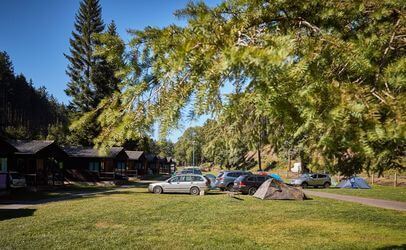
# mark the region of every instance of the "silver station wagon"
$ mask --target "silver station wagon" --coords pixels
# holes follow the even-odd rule
[[[188,174],[186,175],[178,175],[171,178],[163,182],[159,182],[150,184],[148,188],[149,192],[152,192],[156,194],[167,193],[189,193],[193,195],[199,195],[201,191],[207,192],[209,189],[209,185],[210,181],[205,178],[205,177],[201,175]]]

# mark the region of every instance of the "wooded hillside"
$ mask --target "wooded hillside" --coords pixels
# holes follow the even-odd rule
[[[0,52],[0,135],[18,139],[44,138],[49,134],[48,131],[51,127],[63,126],[67,124],[66,111],[64,106],[58,103],[54,97],[48,94],[45,87],[35,88],[31,80],[27,81],[24,75],[20,74],[15,74],[11,60],[6,52]]]

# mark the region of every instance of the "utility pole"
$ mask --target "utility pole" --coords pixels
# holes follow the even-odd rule
[[[192,145],[193,145],[192,162],[193,162],[192,165],[194,168],[195,164],[195,140],[193,140]]]

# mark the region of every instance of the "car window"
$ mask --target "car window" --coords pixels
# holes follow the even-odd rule
[[[311,174],[311,178],[317,178],[317,174],[313,174],[312,176]]]
[[[265,179],[267,179],[263,176],[259,176],[258,178],[257,176],[257,181],[260,182],[265,182]]]
[[[326,178],[327,176],[323,174],[319,174],[318,177],[319,178]]]
[[[180,176],[180,181],[178,182],[191,182],[192,178],[191,180],[191,176],[186,176],[188,175],[184,176]]]
[[[171,177],[170,182],[178,182],[179,180],[179,176],[177,176],[172,178]]]
[[[16,173],[12,173],[10,174],[13,180],[14,179],[22,179],[23,178],[22,175]]]
[[[221,171],[217,177],[218,178],[222,177],[224,175],[223,171],[222,173]]]
[[[245,176],[240,176],[236,179],[237,183],[239,180],[240,182],[244,180]]]
[[[254,177],[248,177],[247,180],[249,182],[255,182],[256,180],[256,178]]]
[[[195,181],[204,181],[202,177],[200,176],[192,176],[192,180]]]

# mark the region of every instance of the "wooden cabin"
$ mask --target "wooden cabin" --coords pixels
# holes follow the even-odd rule
[[[168,170],[169,172],[168,173],[170,174],[176,171],[176,164],[175,160],[171,157],[167,157],[167,168],[170,170]]]
[[[66,167],[72,179],[95,181],[101,179],[115,179],[119,175],[126,175],[128,157],[123,147],[112,147],[107,154],[103,154],[96,149],[92,148],[86,148],[78,146],[79,147],[64,147],[64,150],[69,157],[67,161]]]
[[[0,190],[8,188],[7,187],[8,179],[8,174],[9,168],[13,154],[17,151],[17,149],[5,140],[1,138],[0,139]]]
[[[147,166],[147,173],[148,175],[153,174],[159,174],[159,162],[158,158],[155,154],[149,153],[150,154],[146,154]]]
[[[146,175],[148,172],[148,167],[147,160],[143,151],[131,151],[127,150],[125,151],[128,157],[127,166],[127,176],[132,177],[143,175]]]
[[[164,174],[168,173],[167,164],[167,159],[166,157],[162,157],[158,156],[158,162],[159,166],[158,171],[159,174]]]
[[[28,185],[31,186],[48,185],[63,184],[63,178],[62,174],[63,164],[67,157],[67,155],[54,141],[36,140],[31,140],[27,141],[21,140],[11,140],[7,142],[17,150],[12,154],[10,163],[8,167],[9,172],[15,171],[25,176]]]

